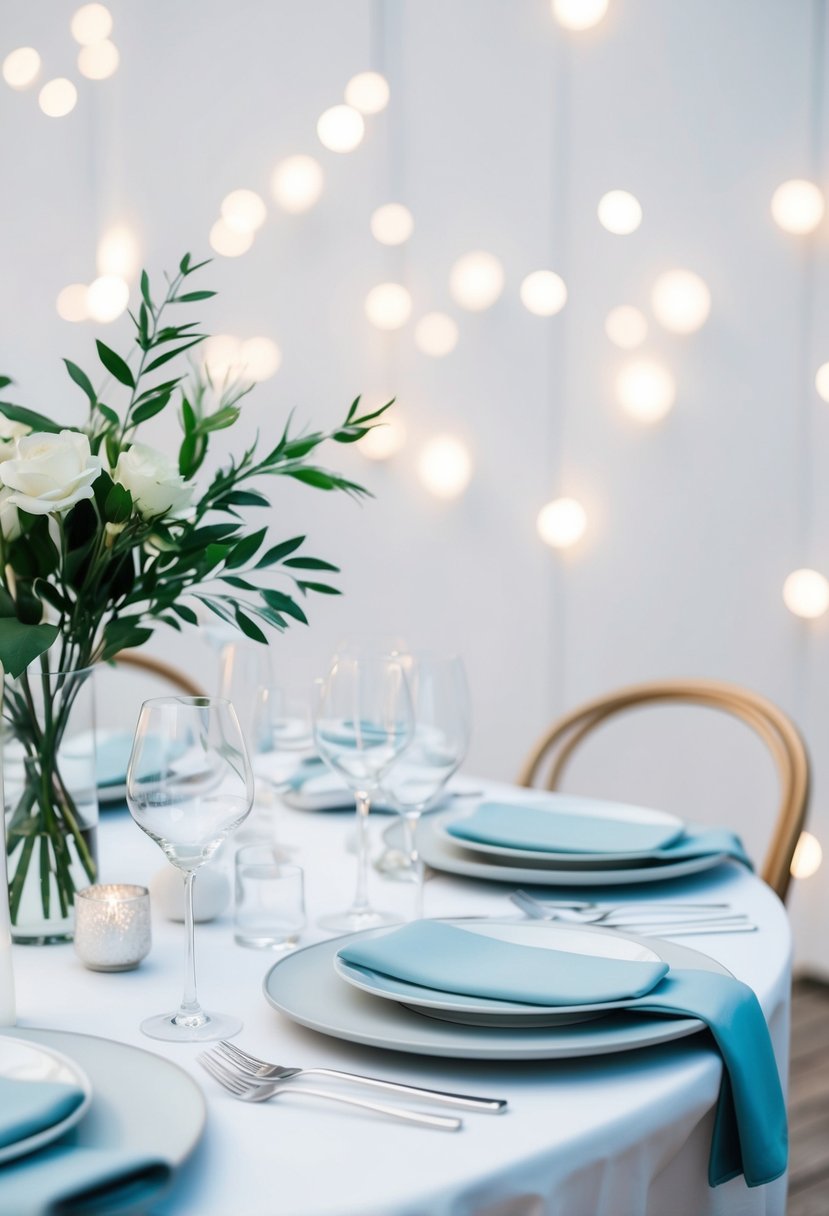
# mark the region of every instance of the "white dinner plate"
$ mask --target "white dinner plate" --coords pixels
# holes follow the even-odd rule
[[[92,1100],[86,1115],[72,1133],[73,1143],[87,1147],[128,1150],[138,1155],[163,1159],[174,1169],[182,1165],[200,1140],[206,1120],[206,1104],[200,1087],[181,1067],[154,1053],[116,1041],[70,1032],[14,1027],[14,1036],[34,1046],[65,1054],[87,1074],[92,1084]],[[145,1213],[150,1205],[144,1192],[139,1210]],[[118,1208],[119,1214],[137,1211],[133,1204]],[[0,1032],[0,1045],[6,1040],[5,1032]]]
[[[694,1018],[655,1015],[623,1010],[577,1025],[515,1029],[450,1023],[369,994],[342,982],[332,962],[344,942],[384,931],[374,929],[309,945],[275,963],[264,978],[264,995],[271,1005],[292,1021],[329,1036],[379,1048],[442,1057],[498,1060],[575,1058],[616,1053],[683,1038],[705,1029],[704,1023]],[[719,963],[704,954],[666,940],[643,942],[670,966],[691,968],[722,974],[730,974]]]
[[[443,820],[450,811],[422,819],[417,828],[418,849],[423,862],[434,870],[462,876],[519,885],[563,886],[573,887],[614,886],[662,882],[712,869],[728,859],[725,853],[707,855],[679,861],[612,869],[598,867],[568,868],[526,862],[522,865],[510,864],[508,859],[478,853],[456,842],[440,829]]]
[[[448,843],[479,854],[489,854],[506,860],[540,862],[547,865],[554,864],[563,868],[629,868],[632,863],[650,861],[653,851],[637,852],[584,853],[569,851],[536,850],[488,843],[456,837],[449,832],[450,825],[470,816],[475,810],[466,809],[441,818],[438,830]],[[510,800],[510,804],[534,808],[554,816],[559,813],[571,814],[575,812],[587,819],[594,818],[658,826],[680,832],[684,825],[680,818],[670,813],[649,808],[545,792],[533,798],[529,793]]]
[[[604,1015],[610,1010],[625,1006],[625,1001],[560,1006],[546,1006],[440,991],[398,979],[349,963],[335,955],[334,964],[336,972],[347,982],[379,998],[394,1001],[437,1017],[466,1024],[513,1027],[566,1025]],[[651,946],[615,932],[537,922],[464,918],[460,920],[448,918],[444,922],[487,937],[532,948],[631,961],[658,963],[661,958]]]
[[[51,1048],[33,1043],[20,1038],[3,1035],[0,1039],[0,1076],[21,1081],[61,1083],[77,1087],[83,1092],[83,1099],[75,1109],[55,1124],[37,1133],[0,1148],[0,1164],[35,1151],[61,1136],[81,1120],[89,1109],[92,1099],[92,1085],[86,1073],[74,1060]]]

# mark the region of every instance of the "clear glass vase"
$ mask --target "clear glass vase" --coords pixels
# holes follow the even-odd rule
[[[93,668],[62,672],[50,671],[36,662],[18,679],[7,678],[4,690],[3,723],[3,753],[11,931],[14,941],[31,944],[47,944],[71,940],[73,933],[75,892],[95,881],[97,872],[96,847],[98,812],[96,781],[94,686]]]

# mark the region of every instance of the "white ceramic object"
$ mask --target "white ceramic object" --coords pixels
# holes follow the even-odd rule
[[[194,919],[198,924],[214,920],[226,911],[231,902],[231,883],[223,872],[208,865],[200,868],[194,884]],[[185,918],[184,883],[182,871],[169,864],[154,875],[150,881],[149,887],[153,906],[161,916],[170,921],[183,922]]]

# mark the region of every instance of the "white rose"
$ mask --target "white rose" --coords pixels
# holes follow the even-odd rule
[[[27,435],[31,432],[31,427],[23,423],[13,421],[0,412],[0,464],[12,458],[16,453],[16,441],[20,438]]]
[[[146,520],[179,512],[188,504],[193,492],[193,485],[184,481],[178,470],[178,465],[165,454],[145,444],[135,443],[128,450],[121,453],[113,474],[114,481],[129,491],[136,509]]]
[[[13,541],[21,535],[21,526],[17,507],[9,501],[12,491],[3,488],[0,492],[0,531],[4,540]]]
[[[17,440],[16,451],[12,458],[0,464],[0,482],[13,491],[7,501],[21,510],[34,515],[56,514],[66,511],[79,501],[93,497],[92,484],[103,470],[100,457],[91,454],[88,436],[65,429],[57,434],[36,432]]]

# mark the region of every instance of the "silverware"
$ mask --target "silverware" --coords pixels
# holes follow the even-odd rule
[[[627,911],[633,909],[705,910],[709,909],[726,910],[731,908],[730,903],[719,903],[707,901],[697,902],[647,901],[649,900],[629,901],[618,904],[572,900],[552,900],[544,899],[543,901],[535,900],[542,908],[558,908],[585,911]],[[528,899],[532,898],[526,892],[522,892]]]
[[[658,926],[650,925],[637,927],[629,925],[624,926],[626,932],[630,933],[634,936],[646,938],[688,936],[695,935],[737,933],[747,933],[757,931],[757,925],[745,920],[738,923],[709,922],[681,925],[675,924]],[[621,926],[614,925],[606,927],[613,929],[621,928]]]
[[[282,1081],[301,1076],[326,1076],[409,1095],[416,1098],[486,1113],[501,1113],[507,1109],[508,1104],[506,1100],[477,1097],[450,1092],[432,1090],[421,1087],[325,1068],[298,1069],[281,1066],[262,1060],[243,1051],[234,1044],[223,1040],[213,1051],[211,1058],[218,1055],[249,1077],[270,1080]]]
[[[582,909],[539,901],[522,890],[517,890],[509,895],[512,902],[531,918],[577,924],[607,924],[640,923],[644,921],[647,913],[652,913],[655,920],[660,923],[704,920],[708,918],[719,920],[735,920],[744,919],[744,914],[721,912],[716,906],[682,909],[678,907],[674,910],[666,905],[653,905],[645,903],[626,905],[609,905],[603,910],[592,910],[587,907]]]
[[[464,1125],[460,1118],[438,1115],[433,1115],[379,1103],[370,1102],[340,1093],[303,1086],[292,1087],[283,1080],[246,1077],[228,1068],[212,1054],[205,1052],[197,1057],[198,1061],[218,1083],[240,1100],[251,1102],[262,1102],[289,1091],[340,1103],[406,1122],[445,1131],[457,1131]]]
[[[647,919],[634,916],[611,919],[620,909],[614,908],[605,913],[581,913],[571,909],[552,906],[535,899],[519,889],[510,895],[511,900],[528,918],[553,923],[595,925],[606,929],[625,930],[636,936],[649,937],[667,937],[691,935],[704,933],[753,932],[756,928],[743,913],[723,915],[715,910],[705,914],[691,913]]]

